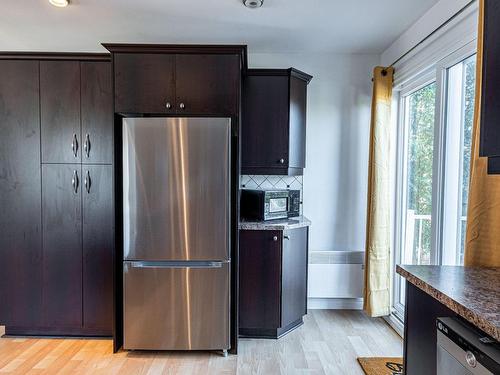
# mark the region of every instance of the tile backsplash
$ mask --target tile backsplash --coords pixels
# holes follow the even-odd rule
[[[287,176],[265,175],[241,175],[240,180],[240,187],[250,189],[285,189],[302,190],[303,184],[303,176]]]

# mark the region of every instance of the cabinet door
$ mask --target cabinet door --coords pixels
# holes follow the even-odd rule
[[[170,113],[174,113],[175,107],[175,55],[161,54],[133,54],[119,53],[114,55],[115,93],[115,112],[122,113],[155,113],[159,114]]]
[[[80,63],[76,61],[41,61],[40,66],[40,103],[42,162],[49,163],[70,163],[81,162],[80,106]]]
[[[108,165],[96,166],[84,165],[82,169],[83,177],[82,195],[83,217],[83,306],[84,310],[83,324],[86,329],[96,330],[100,334],[112,334],[113,290],[113,251],[114,245],[113,212],[113,167]]]
[[[274,329],[280,327],[281,285],[281,255],[282,231],[275,231],[241,230],[240,236],[239,302],[239,322],[240,328],[251,328]]]
[[[307,312],[307,279],[308,253],[307,249],[308,243],[308,228],[300,228],[296,229],[284,231],[283,240],[282,271],[282,308],[281,327],[285,327],[303,317]]]
[[[484,53],[483,60],[481,108],[480,156],[500,156],[500,107],[497,100],[500,96],[500,68],[499,70],[500,58],[499,28],[500,22],[500,2],[493,0],[486,0],[484,3],[484,42],[483,49]],[[493,171],[497,173],[497,162],[491,166],[495,167]]]
[[[245,174],[245,168],[259,168],[286,169],[288,165],[288,121],[289,107],[288,76],[262,76],[256,75],[246,77],[244,81],[242,137],[242,169]],[[251,174],[257,171],[253,169]]]
[[[111,164],[113,160],[113,112],[112,81],[111,64],[108,62],[81,62],[81,106],[82,128],[82,159],[83,163]]]
[[[42,166],[42,214],[43,236],[43,289],[44,327],[82,327],[82,263],[81,200],[81,165],[75,164],[47,164]]]
[[[177,113],[200,114],[208,114],[226,116],[237,115],[240,92],[240,60],[238,55],[206,55],[187,54],[183,55],[176,55],[176,93]]]
[[[16,326],[35,326],[39,324],[41,304],[41,199],[39,117],[39,65],[37,61],[11,61],[0,61],[0,129],[1,133],[0,162],[0,262],[1,268],[0,273],[0,323]]]

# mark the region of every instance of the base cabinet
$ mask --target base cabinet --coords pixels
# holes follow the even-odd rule
[[[239,335],[245,337],[278,338],[303,323],[303,317],[307,312],[307,276],[308,242],[308,227],[281,231],[259,230],[240,230],[239,318]]]

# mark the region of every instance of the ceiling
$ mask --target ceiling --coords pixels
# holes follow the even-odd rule
[[[169,43],[223,43],[248,44],[250,52],[324,52],[347,53],[381,53],[403,32],[438,0],[265,0],[262,9],[246,9],[240,0],[72,0],[70,6],[63,8],[52,7],[47,0],[3,0],[0,15],[0,51],[71,51],[80,52],[103,51],[100,42]]]

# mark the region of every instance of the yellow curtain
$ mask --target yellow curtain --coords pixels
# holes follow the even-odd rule
[[[391,256],[390,245],[391,240],[390,197],[390,170],[391,106],[394,68],[375,67],[374,71],[372,104],[369,164],[368,189],[367,220],[365,263],[364,309],[371,317],[390,315]]]
[[[477,64],[476,77],[476,92],[474,122],[473,134],[474,140],[471,153],[471,171],[468,206],[466,242],[464,263],[468,266],[483,266],[500,267],[500,175],[487,175],[487,158],[479,156],[480,125],[481,92],[483,53],[484,18],[484,0],[480,0]]]

